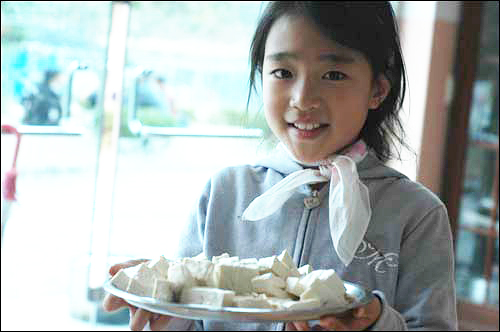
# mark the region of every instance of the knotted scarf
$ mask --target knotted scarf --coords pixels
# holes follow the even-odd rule
[[[325,160],[304,166],[315,168],[307,168],[291,173],[263,194],[253,200],[242,215],[242,220],[254,221],[262,219],[276,212],[294,193],[297,188],[303,185],[325,182],[329,182],[329,220],[330,232],[335,251],[345,266],[349,265],[365,234],[371,216],[371,212],[368,189],[359,179],[356,164],[363,160],[367,154],[367,148],[364,141],[360,140],[344,149],[341,153],[333,155]],[[278,149],[283,149],[295,160],[291,154],[281,142]]]

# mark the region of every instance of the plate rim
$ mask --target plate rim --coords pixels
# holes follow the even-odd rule
[[[348,305],[344,307],[324,305],[318,308],[295,310],[259,308],[233,307],[216,307],[208,305],[196,304],[184,304],[172,302],[166,302],[155,299],[151,297],[137,295],[123,290],[113,285],[110,278],[103,285],[103,289],[108,292],[123,299],[133,305],[156,313],[190,319],[201,320],[205,319],[210,320],[233,320],[249,322],[279,321],[283,322],[287,321],[308,320],[316,319],[329,313],[335,314],[339,314],[359,306],[369,303],[374,297],[373,293],[361,285],[345,281],[343,282],[347,290],[354,289],[364,295],[359,299],[357,298]]]

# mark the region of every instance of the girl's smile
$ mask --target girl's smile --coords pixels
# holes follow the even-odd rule
[[[284,113],[284,119],[287,123],[289,128],[288,127],[289,134],[294,136],[298,140],[310,140],[315,139],[322,135],[330,125],[326,119],[325,120],[321,119],[318,115],[313,113],[315,111],[305,112],[300,112],[296,109],[293,108]]]
[[[272,26],[266,41],[262,75],[263,81],[263,97],[266,119],[272,131],[298,159],[304,162],[314,162],[328,157],[356,140],[365,122],[369,109],[376,108],[383,98],[379,98],[381,94],[388,92],[388,86],[374,82],[370,65],[361,53],[343,46],[324,36],[314,25],[305,18],[297,16],[281,16]]]

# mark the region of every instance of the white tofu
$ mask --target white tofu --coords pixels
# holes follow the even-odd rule
[[[184,287],[193,287],[197,286],[196,281],[187,268],[182,262],[175,262],[170,265],[168,271],[168,281],[174,285],[174,292],[177,296],[181,292]]]
[[[321,302],[316,299],[302,300],[297,301],[295,300],[283,299],[273,298],[269,298],[269,302],[278,310],[305,310],[317,308],[321,306]]]
[[[289,301],[285,302],[283,305],[285,309],[290,310],[305,310],[317,308],[321,306],[321,302],[317,299],[308,299],[310,300]]]
[[[317,270],[312,272],[307,275],[300,278],[299,283],[305,289],[300,296],[300,300],[314,299],[318,299],[322,304],[328,302],[329,305],[343,305],[347,304],[346,291],[342,280],[338,276],[332,268],[328,270]]]
[[[231,257],[225,257],[219,258],[215,264],[232,265],[238,265],[239,261],[239,257],[237,256],[233,256]]]
[[[212,257],[212,261],[215,265],[216,264],[218,263],[220,259],[226,258],[230,258],[230,255],[228,253],[224,253],[218,256],[214,256]]]
[[[254,290],[258,293],[263,293],[267,295],[276,297],[281,298],[290,298],[290,295],[284,290],[285,286],[285,281],[282,279],[274,275],[274,274],[270,272],[263,275],[258,276],[254,277],[251,281]]]
[[[300,272],[298,271],[297,267],[293,261],[292,257],[291,257],[286,249],[278,256],[278,260],[288,267],[289,271],[289,275],[292,276],[296,277],[300,276]]]
[[[202,286],[206,286],[210,283],[209,281],[212,277],[214,265],[211,261],[207,260],[196,259],[190,258],[182,258],[182,264],[188,269],[192,276],[195,280],[197,285]]]
[[[145,296],[149,297],[152,295],[154,280],[157,279],[156,272],[152,269],[148,267],[148,262],[144,262],[136,266],[137,268],[130,271],[135,271],[135,273],[129,280],[127,287],[127,291],[133,294],[140,296]]]
[[[264,308],[271,309],[274,307],[273,306],[269,301],[268,297],[263,294],[258,294],[260,295],[236,295],[233,300],[233,306],[237,307],[254,308]]]
[[[155,272],[158,277],[163,279],[167,279],[168,275],[168,273],[169,261],[162,256],[159,256],[157,259],[149,261],[146,265]]]
[[[154,281],[152,293],[152,297],[161,301],[168,302],[174,302],[175,298],[174,293],[174,285],[170,282],[166,280],[160,279],[155,279]]]
[[[277,256],[269,256],[271,257],[267,257],[259,259],[258,263],[261,268],[261,274],[266,274],[264,273],[272,272],[279,277],[283,278],[284,279],[289,276],[290,272],[289,268],[284,264],[280,261],[278,260]]]
[[[142,281],[135,278],[130,278],[129,283],[127,287],[127,292],[140,296],[151,297],[152,293],[153,284],[151,283],[143,283]]]
[[[309,287],[314,282],[317,280],[321,281],[334,291],[339,292],[345,292],[345,288],[343,282],[333,269],[329,269],[327,270],[316,270],[300,278],[299,282],[305,289]]]
[[[249,268],[256,270],[259,273],[261,273],[261,269],[258,264],[258,260],[256,259],[243,259],[245,260],[241,260],[235,265]]]
[[[274,287],[282,289],[284,289],[286,285],[285,281],[281,278],[276,276],[271,272],[265,274],[254,277],[251,281],[253,284],[257,284],[262,285],[267,284]]]
[[[144,262],[140,264],[139,263],[139,267],[136,273],[133,277],[139,280],[143,283],[148,283],[152,285],[155,278],[161,278],[160,274],[157,273],[157,270],[153,269],[148,266],[148,262]]]
[[[125,269],[120,269],[111,279],[110,281],[112,285],[113,285],[119,289],[126,291],[130,280],[130,278],[124,270]]]
[[[301,274],[299,275],[305,275],[311,273],[313,271],[312,267],[308,264],[303,266],[299,268],[298,269],[299,273]]]
[[[198,260],[208,260],[208,259],[204,253],[205,252],[201,252],[201,253],[193,257],[193,259]]]
[[[239,265],[249,265],[253,266],[258,265],[258,259],[256,258],[247,258],[245,259],[240,259],[239,261]]]
[[[286,291],[299,297],[304,291],[305,290],[303,286],[299,283],[300,279],[299,277],[293,277],[291,276],[286,279],[286,285],[285,289]]]
[[[337,293],[333,292],[323,283],[319,282],[315,282],[312,286],[307,289],[301,294],[300,299],[302,301],[304,300],[315,299],[319,301],[323,304],[327,304],[333,306],[344,306],[348,304],[348,301],[345,293]]]
[[[259,271],[258,269],[245,266],[234,266],[232,265],[216,264],[213,271],[212,285],[218,288],[231,290],[235,291],[239,295],[248,294],[252,293],[253,289],[251,282],[252,278],[258,275]]]
[[[180,303],[187,304],[198,304],[209,305],[217,307],[232,306],[233,304],[233,299],[235,295],[234,291],[208,287],[193,287],[191,288],[184,288],[181,293],[180,299]]]

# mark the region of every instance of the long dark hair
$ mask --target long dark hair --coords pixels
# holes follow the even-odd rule
[[[252,90],[256,90],[256,78],[258,74],[261,79],[267,37],[274,22],[283,15],[300,15],[311,19],[326,36],[338,43],[361,52],[368,60],[371,66],[374,78],[384,73],[391,85],[391,90],[377,111],[370,111],[359,136],[368,146],[374,150],[378,158],[384,162],[396,156],[400,159],[400,151],[391,149],[392,145],[397,148],[394,140],[403,146],[411,150],[404,140],[404,130],[399,117],[399,112],[402,108],[406,87],[406,73],[400,45],[398,28],[393,10],[389,2],[385,1],[353,2],[327,1],[272,1],[265,9],[259,21],[251,43],[250,54],[251,69],[249,80],[249,91],[247,103],[247,110],[252,94]]]

